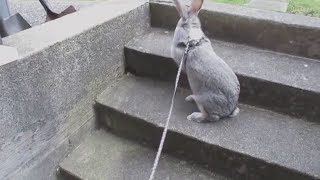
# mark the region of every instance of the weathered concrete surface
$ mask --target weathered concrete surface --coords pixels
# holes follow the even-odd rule
[[[236,73],[240,79],[241,89],[240,101],[300,117],[304,117],[312,121],[320,122],[320,86],[319,82],[320,72],[320,62],[315,60],[298,57],[259,49],[242,45],[218,41],[212,39],[212,43],[216,53],[224,59]],[[135,74],[174,81],[177,70],[177,66],[170,57],[170,45],[173,38],[173,32],[162,29],[152,28],[150,32],[135,38],[127,44],[125,50],[127,70]],[[188,84],[186,76],[182,76],[182,82],[183,86]]]
[[[33,0],[29,0],[25,1],[21,0],[11,0],[10,3],[10,8],[11,14],[13,14],[19,12],[29,23],[29,24],[33,26],[41,24],[45,22],[46,14],[44,10],[39,1]],[[72,5],[78,10],[89,7],[93,5],[102,2],[96,1],[59,1],[55,0],[53,1],[49,1],[52,7],[56,12],[60,12],[62,11],[69,6]]]
[[[16,60],[19,56],[17,51],[16,48],[11,47],[2,45],[0,45],[0,66],[1,66],[8,63],[9,62]]]
[[[311,58],[320,59],[320,20],[319,18],[296,15],[292,14],[280,13],[256,9],[238,6],[234,6],[220,3],[205,2],[199,16],[205,33],[214,38],[226,40],[232,42],[242,43],[258,47],[300,56]],[[176,25],[178,20],[178,14],[172,3],[156,2],[151,2],[150,6],[152,21],[151,19],[152,26],[169,28],[173,29]]]
[[[276,179],[290,179],[294,180],[311,179],[320,179],[320,146],[319,142],[320,134],[320,125],[256,108],[245,105],[240,105],[240,114],[232,119],[227,119],[213,123],[197,123],[189,121],[185,118],[196,109],[195,105],[184,100],[191,92],[180,88],[175,97],[174,108],[164,149],[180,157],[195,160],[213,170],[221,171],[235,178],[248,179],[261,179],[265,180]],[[98,119],[114,132],[133,139],[147,143],[155,147],[158,145],[167,116],[173,91],[173,83],[151,80],[135,77],[125,77],[104,91],[97,99]]]
[[[56,163],[63,159],[66,154],[71,151],[78,141],[68,143],[70,136],[76,139],[84,134],[78,131],[90,131],[93,127],[94,112],[92,107],[95,97],[110,83],[118,78],[124,71],[124,59],[123,48],[126,43],[135,36],[142,34],[149,26],[149,8],[145,1],[133,0],[119,0],[109,2],[80,11],[59,19],[3,39],[8,44],[17,48],[21,56],[20,60],[14,61],[0,67],[0,124],[1,128],[0,137],[0,179],[38,179],[48,179],[55,178],[52,174]],[[36,172],[40,173],[38,177]]]
[[[89,137],[60,164],[60,168],[61,174],[66,176],[65,179],[68,180],[72,179],[91,180],[141,180],[148,179],[152,167],[156,152],[155,151],[132,142],[115,136],[102,130],[96,132],[91,136]],[[199,168],[196,165],[188,163],[183,160],[179,160],[164,154],[161,158],[155,175],[155,179],[162,180],[170,179],[177,180],[206,180],[210,179],[219,180],[224,180],[228,179]]]
[[[71,152],[90,134],[96,124],[95,123],[95,117],[92,117],[92,113],[88,113],[85,115],[76,119],[84,124],[76,125],[78,129],[74,128],[69,128],[68,137],[67,139],[60,139],[60,143],[56,142],[56,147],[51,149],[48,148],[48,151],[44,151],[36,157],[34,157],[37,162],[23,170],[23,172],[16,175],[15,180],[29,180],[34,179],[38,180],[43,180],[47,179],[52,180],[56,180],[58,179],[56,170],[58,169],[57,165]],[[82,116],[83,114],[78,113]]]
[[[289,2],[285,0],[252,0],[248,3],[248,7],[256,8],[259,9],[270,10],[282,12],[286,12]]]

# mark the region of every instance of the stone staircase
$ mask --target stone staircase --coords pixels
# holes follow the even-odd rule
[[[219,179],[261,179],[265,180],[278,179],[300,180],[305,179],[320,179],[320,87],[319,83],[320,65],[318,55],[305,55],[289,50],[280,50],[272,51],[267,48],[262,49],[260,45],[252,46],[224,40],[220,38],[211,40],[216,53],[222,57],[235,71],[240,81],[241,86],[240,105],[240,113],[236,118],[223,120],[213,123],[198,123],[187,121],[186,116],[197,109],[194,104],[186,102],[184,98],[191,93],[184,73],[181,78],[180,85],[176,98],[171,122],[166,140],[163,154],[156,175],[156,179]],[[126,74],[111,84],[97,97],[95,106],[96,118],[99,129],[90,136],[59,165],[59,177],[65,179],[148,179],[169,109],[177,68],[170,56],[170,45],[173,35],[173,23],[157,24],[156,19],[151,11],[151,27],[144,35],[137,36],[125,45],[124,49]],[[152,12],[158,6],[171,12],[174,6],[161,3],[153,2],[149,5]],[[165,15],[167,19],[173,14]],[[174,15],[172,19],[178,19]]]
[[[0,60],[0,125],[0,179],[35,180],[79,179],[84,180],[141,180],[148,179],[168,113],[177,71],[177,66],[170,57],[170,47],[178,15],[174,6],[167,0],[115,0],[102,3],[3,39],[4,45],[17,49],[19,57],[9,61]],[[247,179],[252,180],[320,180],[320,20],[316,18],[306,17],[214,3],[205,3],[199,15],[204,31],[211,40],[216,53],[224,59],[236,73],[241,84],[240,105],[241,112],[236,118],[222,120],[214,123],[197,123],[186,120],[187,115],[197,110],[195,104],[186,102],[185,97],[191,94],[186,74],[182,74],[174,106],[171,122],[155,179],[192,180],[210,179],[223,180]]]

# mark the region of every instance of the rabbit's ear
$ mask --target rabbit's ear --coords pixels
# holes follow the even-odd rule
[[[182,0],[173,0],[174,3],[179,14],[181,18],[186,19],[187,17],[187,13],[186,6],[180,1]]]
[[[201,7],[203,3],[203,0],[194,0],[191,6],[190,11],[191,14],[196,14],[197,15],[200,10]]]

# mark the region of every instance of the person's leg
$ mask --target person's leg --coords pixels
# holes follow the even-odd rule
[[[6,18],[10,16],[10,12],[8,2],[7,0],[0,0],[0,15],[2,19]]]

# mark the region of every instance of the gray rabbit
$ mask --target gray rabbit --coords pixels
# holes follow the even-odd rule
[[[188,79],[193,95],[189,95],[186,99],[188,101],[195,101],[200,112],[194,112],[186,118],[197,122],[210,121],[215,121],[225,117],[234,117],[239,113],[238,102],[240,90],[240,86],[237,77],[230,67],[214,52],[209,39],[204,34],[201,28],[201,24],[198,17],[198,13],[204,0],[194,0],[189,9],[188,7],[179,0],[173,0],[180,15],[180,19],[175,30],[173,42],[171,48],[171,56],[179,66],[182,57],[186,48],[187,42],[189,42],[189,49],[183,69],[187,74]]]

